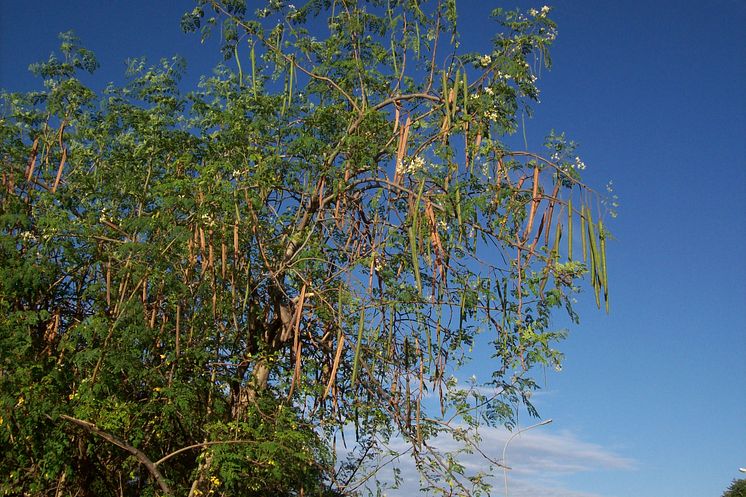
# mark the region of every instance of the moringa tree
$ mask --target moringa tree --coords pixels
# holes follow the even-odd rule
[[[423,489],[461,496],[486,491],[488,470],[473,475],[459,462],[458,451],[483,451],[473,428],[481,424],[513,426],[518,403],[530,406],[533,367],[561,363],[554,345],[564,334],[550,327],[551,311],[563,307],[576,320],[571,304],[578,280],[588,272],[598,305],[608,301],[602,201],[580,179],[581,162],[562,135],[549,135],[547,156],[508,147],[520,117],[538,97],[537,76],[557,32],[547,7],[524,14],[496,9],[494,45],[467,53],[459,44],[456,1],[313,0],[298,6],[271,0],[252,13],[241,0],[202,0],[182,18],[183,29],[207,35],[218,25],[225,59],[235,59],[237,71],[222,67],[185,96],[179,88],[184,63],[177,57],[150,68],[142,61],[131,62],[125,87],[108,86],[100,96],[80,82],[77,73],[96,69],[95,57],[68,34],[62,36],[61,55],[31,67],[45,82],[41,92],[4,95],[0,205],[0,436],[6,449],[0,457],[0,492],[6,495],[351,495],[373,485],[379,467],[406,453],[416,461]],[[459,388],[454,378],[475,346],[492,356],[491,379],[481,388]],[[462,445],[456,452],[439,451],[436,439],[447,435]]]
[[[722,497],[746,497],[746,479],[740,479],[736,480],[734,479],[724,493]]]

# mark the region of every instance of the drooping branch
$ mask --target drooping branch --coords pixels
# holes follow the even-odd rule
[[[170,496],[174,495],[161,472],[157,469],[156,464],[141,451],[118,438],[102,430],[92,423],[66,415],[61,415],[60,417],[77,425],[83,428],[87,431],[94,434],[123,449],[135,456],[146,468],[156,481],[165,495]]]

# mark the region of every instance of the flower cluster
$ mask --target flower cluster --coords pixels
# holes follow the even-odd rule
[[[425,165],[425,160],[421,157],[416,157],[412,158],[409,158],[404,161],[397,163],[397,173],[401,175],[406,174],[414,174],[424,169]]]
[[[540,12],[535,9],[533,9],[533,8],[529,10],[529,14],[534,17],[546,17],[548,13],[549,13],[551,9],[549,6],[545,5],[541,8]]]
[[[385,262],[380,258],[376,258],[374,266],[374,270],[378,273],[380,273],[385,267]]]
[[[216,220],[208,213],[203,213],[201,216],[202,223],[203,223],[205,227],[211,228],[216,226],[217,224]]]
[[[499,118],[499,114],[497,110],[492,109],[484,112],[484,117],[490,120],[491,121],[497,121]]]
[[[579,156],[576,156],[572,162],[567,161],[560,165],[561,169],[565,171],[574,170],[581,171],[586,169],[586,165]],[[558,163],[562,160],[562,156],[557,151],[551,155],[551,160],[556,163]]]
[[[602,203],[609,209],[609,213],[612,218],[616,218],[618,214],[617,210],[619,207],[619,199],[618,195],[614,194],[614,190],[613,181],[610,180],[606,186],[606,190],[610,197],[602,200]]]
[[[511,78],[511,75],[506,73],[500,72],[502,71],[497,71],[495,74],[496,78],[507,81],[508,80]]]
[[[113,215],[112,217],[111,212],[107,207],[103,207],[101,210],[100,216],[99,218],[99,222],[104,223],[109,222],[113,222],[114,220]]]
[[[479,58],[479,62],[482,67],[488,67],[492,62],[492,57],[489,55],[485,55]]]

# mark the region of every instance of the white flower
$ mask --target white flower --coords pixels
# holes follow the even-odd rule
[[[490,96],[494,94],[494,92],[491,87],[485,87],[484,90],[485,94],[490,95]]]
[[[385,260],[381,255],[382,254],[374,253],[373,256],[373,269],[378,273],[379,273],[383,270],[386,265],[386,261]]]
[[[21,239],[25,242],[33,241],[37,241],[34,235],[29,231],[23,231],[20,235]]]
[[[216,222],[209,213],[204,213],[200,216],[203,222],[206,227],[213,227],[217,224]]]
[[[578,170],[582,170],[586,169],[586,164],[579,158],[581,157],[575,157],[575,162],[572,166],[573,168]]]
[[[550,11],[551,9],[549,6],[545,5],[541,8],[541,13],[540,13],[542,17],[546,16]]]
[[[397,172],[400,174],[413,174],[423,170],[425,166],[425,162],[423,158],[418,156],[419,157],[410,158],[403,162],[407,163],[399,162],[397,165]]]
[[[529,14],[534,17],[538,15],[538,11],[537,10],[532,8],[532,9],[529,10]]]
[[[486,67],[490,65],[492,61],[492,59],[490,55],[483,55],[479,60],[480,63],[482,67]]]
[[[421,170],[424,169],[425,163],[424,159],[421,157],[416,157],[410,161],[410,169],[412,172],[416,172]]]
[[[486,118],[490,120],[491,121],[497,121],[499,118],[499,113],[495,110],[488,110],[490,111],[485,111],[484,116]]]

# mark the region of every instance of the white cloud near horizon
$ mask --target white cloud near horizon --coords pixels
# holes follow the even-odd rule
[[[566,487],[563,478],[582,472],[605,471],[628,471],[636,468],[635,461],[601,445],[580,439],[576,434],[566,430],[554,431],[545,426],[519,433],[510,443],[506,453],[507,465],[512,469],[508,471],[509,497],[612,497],[598,494],[576,491]],[[402,456],[394,464],[401,472],[403,482],[399,489],[386,489],[386,497],[413,497],[426,494],[419,492],[420,482],[413,460],[408,456]],[[481,427],[479,433],[482,439],[479,449],[495,461],[500,461],[504,444],[513,433],[503,428]],[[479,454],[461,454],[459,460],[470,473],[489,470],[489,463]],[[493,486],[492,497],[505,496],[503,469],[494,467],[490,481]],[[442,451],[456,450],[460,444],[449,437],[441,436],[430,444]],[[379,480],[391,482],[392,466],[388,466],[379,473]],[[391,448],[402,451],[406,449],[404,441],[392,441]]]

